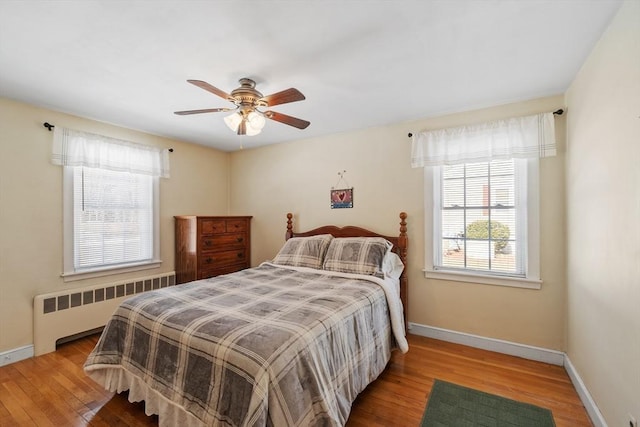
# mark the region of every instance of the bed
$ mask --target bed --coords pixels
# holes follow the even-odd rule
[[[128,397],[131,402],[144,400],[146,414],[158,414],[160,426],[340,426],[346,423],[353,402],[359,393],[385,369],[393,350],[408,351],[405,335],[407,290],[406,267],[407,245],[406,214],[400,213],[400,234],[396,237],[382,235],[363,228],[326,226],[303,232],[293,231],[292,214],[287,214],[286,241],[272,261],[239,272],[136,295],[121,304],[110,319],[83,369],[90,377],[110,391],[129,391]]]

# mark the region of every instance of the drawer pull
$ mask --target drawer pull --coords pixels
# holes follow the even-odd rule
[[[207,262],[205,263],[211,264],[214,260],[213,258],[209,257],[205,260]]]
[[[239,237],[236,239],[238,243],[239,243],[243,242],[243,238],[241,237]]]
[[[238,258],[242,258],[244,257],[244,253],[240,252],[238,254],[237,252],[237,256]]]
[[[205,246],[210,247],[212,245],[212,241],[208,240],[205,240],[204,242]]]

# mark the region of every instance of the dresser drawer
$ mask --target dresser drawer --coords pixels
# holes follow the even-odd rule
[[[201,229],[201,234],[217,234],[226,232],[226,221],[219,219],[200,219]]]
[[[226,231],[229,232],[243,232],[247,231],[247,226],[248,222],[244,220],[227,220],[226,223]]]
[[[223,234],[207,236],[202,236],[200,240],[200,251],[205,252],[224,251],[237,248],[244,248],[247,244],[247,237],[245,233],[230,233],[228,234]]]
[[[247,255],[245,249],[236,250],[211,253],[202,255],[199,260],[199,266],[201,270],[206,270],[241,263],[245,263],[247,260]]]

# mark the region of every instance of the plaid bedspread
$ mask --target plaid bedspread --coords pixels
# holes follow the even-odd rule
[[[172,402],[195,416],[203,425],[262,426],[301,426],[344,425],[356,396],[384,370],[394,343],[385,293],[380,286],[367,280],[334,277],[325,274],[263,265],[233,274],[141,294],[127,300],[117,309],[85,364],[85,372],[97,379],[99,371],[123,369]]]

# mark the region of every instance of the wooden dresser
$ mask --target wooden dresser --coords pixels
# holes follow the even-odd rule
[[[175,216],[175,260],[176,282],[178,284],[234,272],[250,267],[250,224],[251,216]]]

